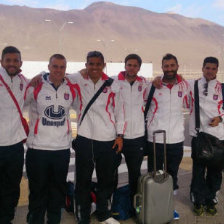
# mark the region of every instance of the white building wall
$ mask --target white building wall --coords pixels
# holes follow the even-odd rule
[[[22,67],[22,72],[27,78],[31,78],[38,74],[42,71],[48,71],[48,62],[46,61],[24,61]],[[105,69],[105,73],[110,76],[116,76],[120,71],[124,71],[124,63],[115,63],[111,62],[113,63],[107,63]],[[140,70],[139,75],[140,75],[146,78],[151,78],[153,73],[153,68],[152,63],[143,63]],[[80,70],[85,67],[85,62],[68,62],[67,64],[67,68],[66,72],[69,73],[74,73]]]

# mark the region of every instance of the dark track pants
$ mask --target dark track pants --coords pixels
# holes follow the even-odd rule
[[[178,180],[178,176],[177,178],[180,163],[181,163],[183,156],[183,142],[179,142],[181,143],[169,144],[166,145],[167,153],[167,172],[172,176],[173,180],[173,189],[175,190],[179,188],[178,183],[177,185]],[[159,170],[163,170],[164,158],[164,144],[156,143],[156,169]],[[153,150],[153,144],[152,142],[148,142],[148,170],[149,172],[153,171],[154,158],[153,155],[154,155]]]
[[[26,155],[26,166],[30,192],[29,197],[29,211],[27,217],[27,222],[30,224],[44,224],[44,217],[47,210],[47,214],[48,224],[59,224],[61,219],[61,209],[65,204],[66,184],[66,180],[68,171],[70,156],[70,149],[60,150],[56,151],[44,150],[31,149],[29,148]]]
[[[90,199],[91,186],[92,174],[95,167],[97,178],[97,215],[99,221],[103,221],[111,216],[110,212],[108,209],[108,202],[112,194],[114,188],[114,184],[116,165],[116,160],[117,156],[116,151],[112,147],[115,141],[107,141],[105,142],[92,140],[81,136],[77,136],[75,143],[76,161],[76,188],[75,186],[76,215],[78,219],[80,224],[90,224],[90,208],[91,204]]]
[[[124,142],[122,151],[123,155],[124,155],[128,170],[129,183],[131,196],[131,201],[133,201],[133,198],[136,193],[137,189],[137,187],[138,179],[141,174],[141,166],[144,156],[144,152],[143,150],[145,142],[145,138],[143,137],[139,137],[141,138],[131,139],[124,139]]]
[[[192,150],[193,168],[192,175],[191,188],[191,192],[193,193],[195,200],[195,204],[214,204],[213,199],[215,198],[216,194],[217,191],[220,190],[222,181],[222,167],[217,166],[217,167],[207,165],[197,160],[194,155],[196,150],[195,143],[196,139],[194,136],[192,139]]]
[[[15,211],[15,209],[18,203],[18,201],[20,194],[20,184],[22,176],[24,160],[24,150],[23,143],[21,142],[14,145],[8,146],[0,146],[0,223],[3,224],[10,224],[14,217]]]

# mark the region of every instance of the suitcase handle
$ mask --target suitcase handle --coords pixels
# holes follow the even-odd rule
[[[166,147],[166,131],[164,130],[157,130],[153,132],[153,143],[154,159],[154,167],[153,178],[155,178],[156,174],[156,134],[158,134],[162,133],[163,135],[164,151],[164,170],[163,168],[164,174],[165,179],[167,175],[167,162]]]

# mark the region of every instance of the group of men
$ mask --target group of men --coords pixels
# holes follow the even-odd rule
[[[90,197],[92,173],[96,169],[97,181],[97,217],[100,223],[107,224],[118,224],[119,222],[111,217],[111,213],[108,207],[108,203],[114,190],[117,166],[121,152],[124,155],[128,170],[131,201],[136,193],[138,179],[141,174],[141,166],[144,156],[144,147],[148,158],[148,171],[152,171],[153,163],[153,131],[160,129],[166,131],[167,137],[167,170],[173,179],[174,196],[178,188],[177,179],[178,169],[183,156],[184,123],[182,107],[190,108],[190,135],[193,136],[192,145],[193,172],[191,190],[194,200],[194,211],[197,216],[206,212],[213,215],[217,212],[215,205],[216,194],[220,188],[222,179],[221,167],[211,167],[201,163],[194,157],[196,136],[194,119],[194,81],[187,81],[177,74],[179,65],[176,56],[167,53],[162,60],[163,75],[154,82],[156,88],[146,117],[147,125],[147,141],[145,141],[145,127],[144,108],[153,84],[138,75],[143,60],[136,54],[129,54],[125,59],[125,70],[112,80],[103,72],[105,65],[103,54],[97,51],[88,52],[85,71],[74,74],[66,75],[66,58],[60,54],[55,54],[50,57],[48,68],[49,72],[42,75],[38,83],[30,83],[20,74],[22,62],[20,52],[16,47],[8,46],[2,52],[0,74],[0,101],[0,125],[1,129],[0,136],[0,224],[10,224],[14,217],[15,210],[19,197],[19,186],[22,175],[24,159],[24,153],[23,142],[26,136],[18,109],[8,90],[11,89],[21,109],[25,104],[29,106],[29,124],[30,130],[27,140],[26,168],[29,184],[29,211],[27,217],[27,224],[43,224],[47,212],[47,224],[60,224],[61,216],[61,209],[64,205],[65,200],[66,184],[70,155],[71,131],[69,109],[74,108],[78,115],[78,131],[74,146],[76,158],[76,176],[75,191],[76,215],[79,224],[89,224],[91,204]],[[221,105],[223,101],[221,85],[216,79],[218,68],[218,60],[213,57],[209,57],[204,60],[202,71],[204,76],[199,80],[199,91],[201,118],[201,130],[224,140],[224,132],[222,119],[223,113]],[[156,140],[157,160],[157,169],[163,169],[163,143],[162,136],[158,135]],[[174,210],[174,218],[178,219],[180,215]]]

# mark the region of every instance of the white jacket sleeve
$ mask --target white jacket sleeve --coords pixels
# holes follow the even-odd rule
[[[24,106],[26,106],[30,105],[30,104],[33,99],[33,95],[34,87],[33,87],[30,85],[28,85],[26,91],[25,90],[24,101]]]
[[[73,83],[77,83],[80,76],[80,75],[79,71],[78,73],[67,74],[66,72],[66,74],[69,79],[71,82],[71,83],[75,84]]]
[[[116,130],[117,134],[124,134],[126,125],[125,123],[125,119],[124,102],[122,95],[120,91],[120,87],[117,81],[115,80],[112,85],[111,88],[115,95],[114,100],[114,108],[115,122]]]

